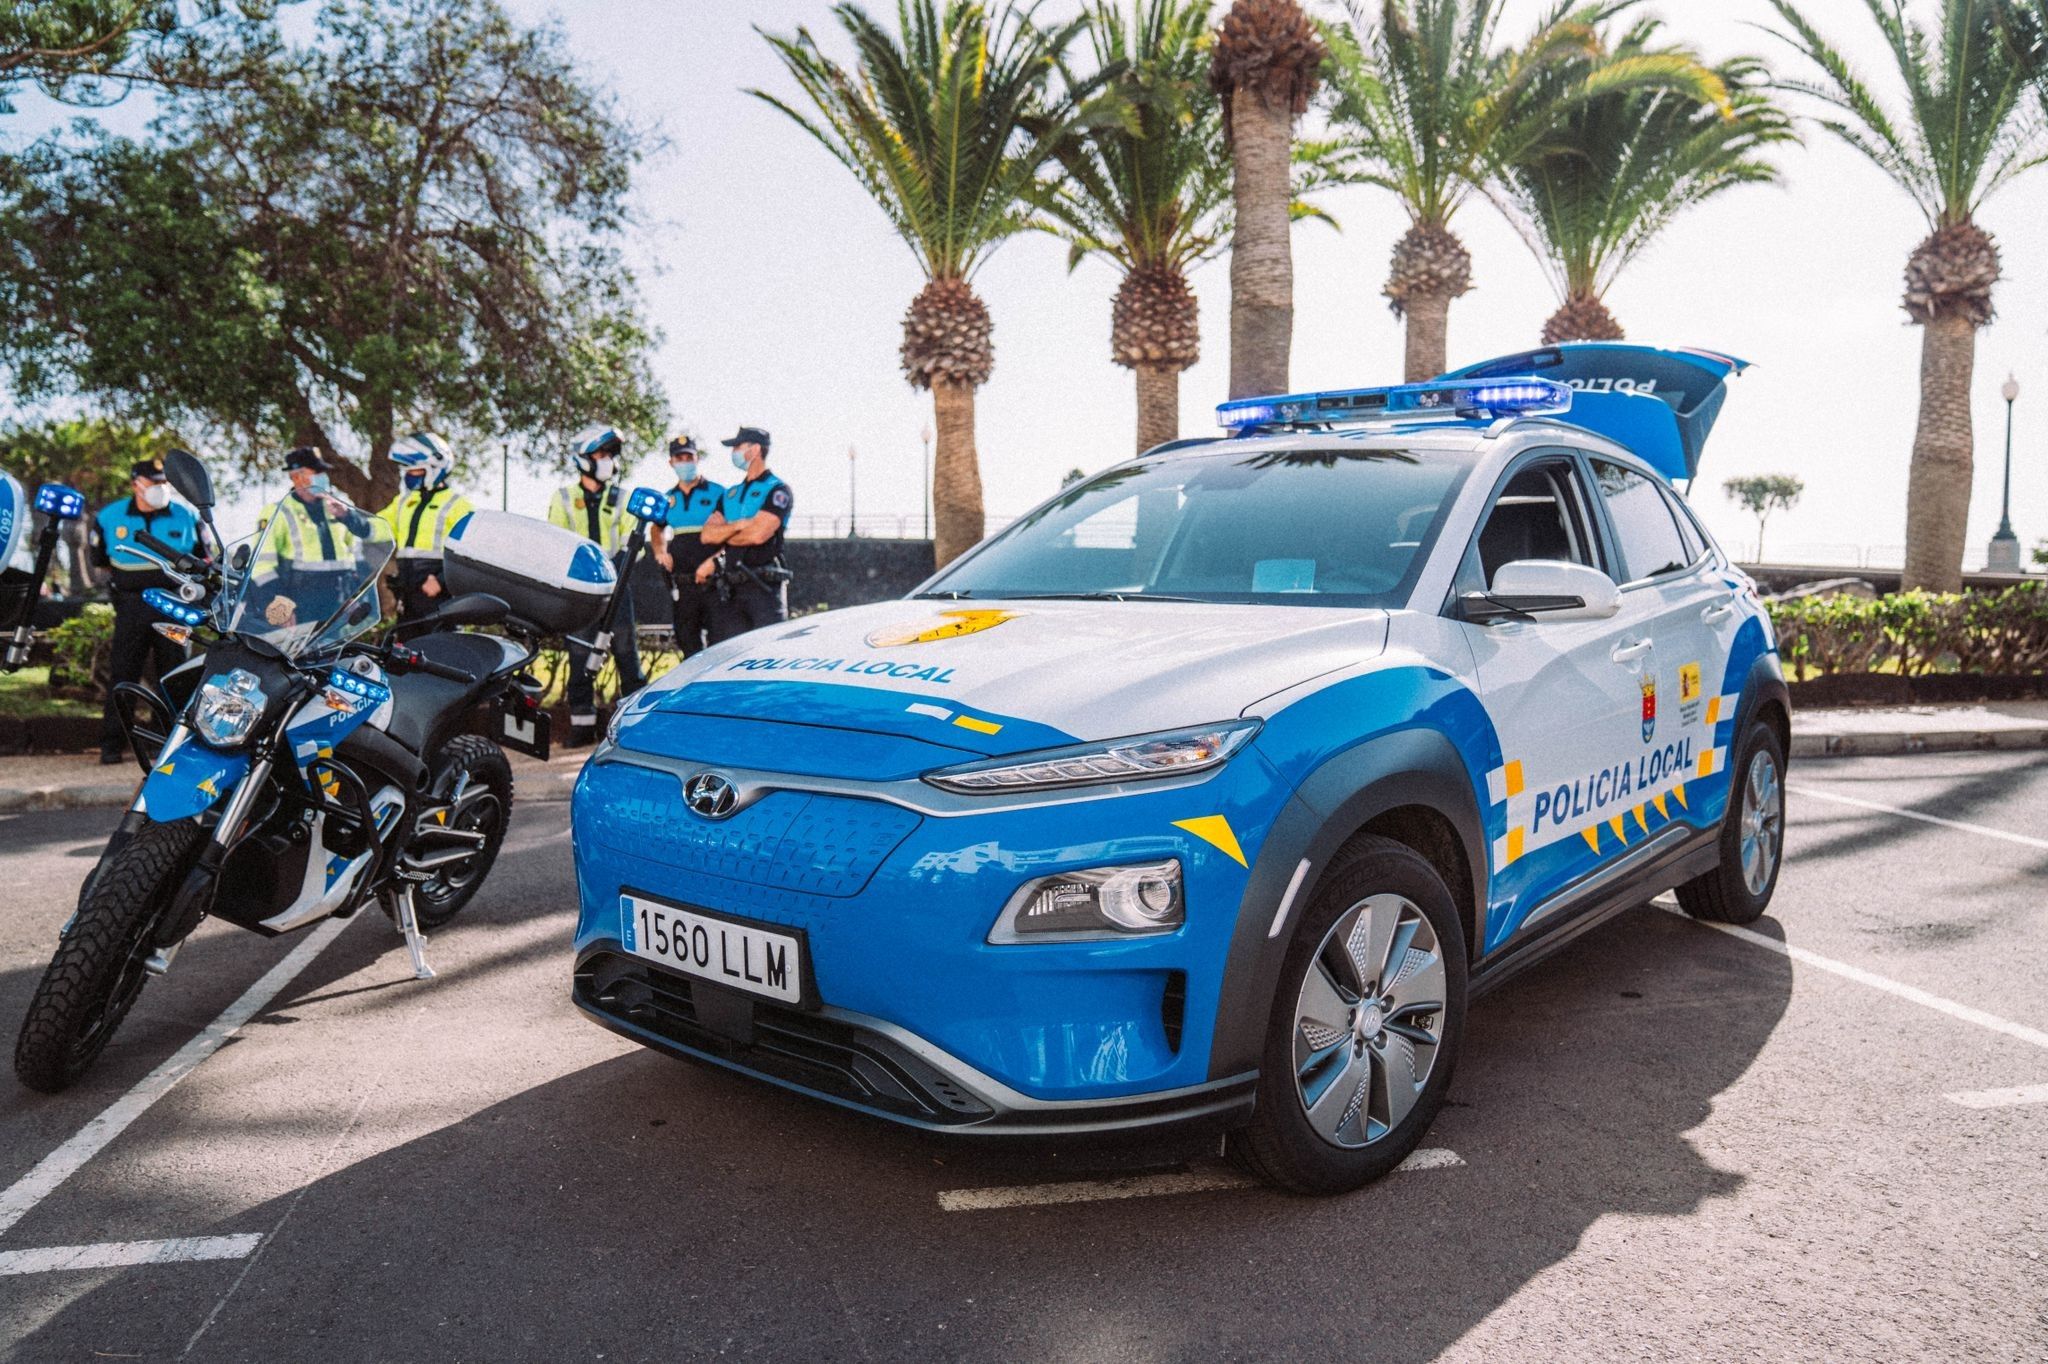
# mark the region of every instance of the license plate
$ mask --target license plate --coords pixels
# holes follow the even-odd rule
[[[498,739],[503,746],[546,761],[550,755],[551,714],[545,710],[529,709],[515,699],[508,698],[500,703],[498,710]]]
[[[629,953],[689,975],[792,1005],[803,1002],[803,941],[796,936],[629,894],[621,896],[622,944]]]

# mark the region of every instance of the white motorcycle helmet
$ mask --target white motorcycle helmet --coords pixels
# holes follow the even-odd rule
[[[446,442],[434,433],[415,432],[395,443],[389,456],[408,479],[408,487],[412,486],[409,476],[418,475],[418,489],[429,490],[440,487],[452,471],[454,460]]]
[[[602,483],[609,483],[617,470],[617,460],[623,449],[623,439],[612,425],[599,423],[587,427],[575,437],[572,448],[575,465],[580,473]]]

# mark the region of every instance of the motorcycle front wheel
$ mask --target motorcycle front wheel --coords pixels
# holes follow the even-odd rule
[[[143,963],[151,953],[154,928],[185,877],[203,833],[195,820],[145,824],[123,847],[97,869],[76,916],[34,992],[15,1049],[15,1072],[30,1089],[53,1094],[68,1088],[93,1065],[136,1000],[148,978]]]

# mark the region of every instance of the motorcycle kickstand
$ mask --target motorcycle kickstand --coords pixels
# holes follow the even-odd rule
[[[400,884],[393,893],[395,901],[393,916],[406,941],[416,980],[427,980],[435,978],[436,972],[427,962],[424,950],[426,939],[418,924],[413,897],[412,887],[408,884]]]

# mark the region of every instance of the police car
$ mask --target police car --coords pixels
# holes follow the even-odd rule
[[[1346,1191],[1391,1169],[1417,1144],[1443,1100],[1474,995],[1607,917],[1673,887],[1688,913],[1729,923],[1755,920],[1772,898],[1782,845],[1789,700],[1759,595],[1678,497],[1741,361],[1706,352],[1584,344],[1507,357],[1426,384],[1248,400],[1218,409],[1225,436],[1162,447],[1066,490],[941,572],[909,599],[825,613],[744,636],[692,659],[624,705],[577,783],[572,810],[580,906],[573,998],[593,1019],[634,1040],[906,1123],[967,1133],[1082,1134],[1169,1124],[1215,1124],[1251,1169],[1300,1192]]]

